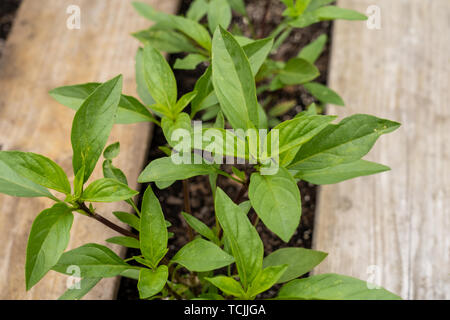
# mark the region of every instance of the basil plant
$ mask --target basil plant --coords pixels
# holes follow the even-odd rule
[[[71,275],[71,267],[78,266],[81,276],[79,285],[64,292],[60,299],[80,299],[103,278],[122,276],[138,280],[137,287],[141,299],[254,299],[276,285],[276,299],[400,299],[385,289],[373,289],[365,281],[338,274],[321,274],[303,277],[326,258],[327,253],[303,248],[282,248],[264,256],[264,245],[256,229],[259,222],[285,242],[289,242],[299,226],[302,208],[298,181],[303,180],[320,186],[389,170],[386,166],[363,159],[380,136],[396,130],[400,123],[359,113],[338,121],[336,116],[321,114],[322,103],[344,104],[336,92],[314,81],[320,75],[315,63],[328,39],[323,35],[299,51],[297,56],[287,61],[275,61],[271,57],[293,29],[302,28],[320,21],[337,19],[362,20],[367,18],[360,13],[330,5],[330,0],[285,0],[284,21],[266,38],[249,38],[230,26],[232,10],[249,20],[242,0],[194,0],[185,17],[161,13],[142,3],[133,4],[139,13],[154,23],[150,28],[133,34],[143,43],[136,56],[136,80],[139,99],[122,94],[122,75],[103,83],[90,83],[56,88],[49,93],[60,103],[76,111],[73,121],[71,135],[74,182],[70,185],[67,173],[55,162],[42,155],[18,151],[0,151],[0,192],[14,197],[46,197],[55,201],[54,205],[38,214],[31,227],[26,255],[25,276],[28,291],[51,270]],[[113,164],[120,151],[119,142],[106,146],[112,126],[149,121],[161,127],[167,142],[162,148],[167,156],[150,161],[137,180],[148,185],[142,195],[130,188],[125,173]],[[212,228],[194,216],[189,205],[189,191],[185,193],[185,209],[180,214],[188,226],[189,242],[175,252],[169,251],[168,242],[174,235],[152,187],[163,189],[181,179],[186,192],[189,179],[202,174],[209,177],[215,212],[209,212],[217,222]],[[73,220],[76,213],[95,220],[118,233],[106,242],[138,249],[140,254],[124,260],[103,244],[90,243],[66,252]],[[302,85],[318,101],[285,122],[278,118],[291,107],[282,104],[267,111],[260,101],[262,95],[293,85]],[[174,69],[193,69],[201,62],[207,67],[191,92],[179,97],[174,73],[160,51],[187,54],[175,62]],[[126,201],[134,213],[112,212],[114,216],[128,227],[118,225],[98,212],[94,203]],[[238,195],[229,195],[216,185],[219,175],[242,185]],[[101,157],[104,178],[93,181],[89,180]],[[247,166],[245,172],[238,169],[236,164]],[[253,220],[249,212],[256,212]]]

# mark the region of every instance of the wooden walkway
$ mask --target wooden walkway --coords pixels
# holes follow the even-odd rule
[[[314,247],[331,253],[315,273],[336,272],[372,280],[377,273],[381,284],[406,299],[450,299],[450,104],[450,40],[450,1],[446,0],[394,0],[338,0],[338,6],[365,11],[371,5],[377,5],[381,11],[381,29],[369,30],[364,22],[336,22],[334,27],[330,82],[330,86],[342,95],[347,106],[343,108],[329,107],[329,113],[342,116],[357,113],[367,113],[399,121],[404,125],[394,133],[381,138],[368,158],[390,166],[392,171],[321,188],[315,230]]]
[[[71,161],[70,130],[74,112],[52,100],[46,92],[58,86],[94,81],[104,81],[120,73],[124,74],[124,93],[135,94],[134,70],[134,58],[138,43],[129,34],[134,31],[144,28],[150,24],[135,13],[131,5],[132,0],[24,0],[19,10],[0,63],[0,147],[4,150],[21,150],[44,154],[59,163],[67,172],[71,172]],[[31,223],[35,216],[50,204],[46,199],[21,199],[0,195],[0,299],[55,299],[66,290],[66,278],[51,271],[35,288],[25,293],[24,269],[26,245]],[[117,164],[126,172],[133,187],[142,168],[150,137],[150,124],[115,125],[110,141],[121,141],[122,149]],[[71,249],[89,242],[101,242],[114,234],[99,223],[77,215],[72,231]],[[114,297],[117,279],[108,279],[103,281],[86,297],[93,299],[110,299]],[[68,5],[79,5],[81,12],[81,29],[69,30],[66,26]],[[145,0],[165,12],[177,11],[178,0]],[[112,205],[98,206],[100,211],[112,219]],[[94,177],[99,178],[102,170],[97,170]]]

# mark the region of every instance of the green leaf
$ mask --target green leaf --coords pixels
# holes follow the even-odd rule
[[[70,271],[72,266],[76,266],[80,268],[80,276],[83,278],[95,278],[99,277],[104,278],[117,276],[131,267],[126,263],[110,249],[104,246],[92,243],[90,243],[64,253],[61,257],[56,265],[52,269],[58,272],[71,275]]]
[[[27,249],[25,270],[26,280],[26,289],[29,290],[44,277],[47,272],[56,264],[66,248],[70,238],[70,231],[73,221],[73,215],[71,209],[64,204],[58,203],[51,208],[44,210],[37,216],[32,225],[28,241]]]
[[[190,19],[198,22],[207,13],[208,9],[208,4],[209,3],[204,0],[194,0],[191,4],[186,14],[186,17]]]
[[[295,7],[296,12],[300,15],[301,14],[304,12],[312,0],[296,0]]]
[[[154,25],[148,29],[139,31],[132,34],[135,38],[139,40],[144,46],[150,44],[156,49],[163,52],[170,53],[182,53],[180,52],[197,53],[201,51],[197,48],[193,42],[186,36],[173,29],[169,29],[165,28],[160,25]]]
[[[243,47],[254,42],[254,41],[258,41],[250,38],[246,37],[242,35],[236,34],[232,31],[230,32],[233,34],[234,38],[238,43],[241,47]]]
[[[126,177],[124,173],[119,169],[113,166],[111,160],[105,160],[102,165],[103,173],[104,177],[107,178],[113,179],[123,184],[128,185],[128,182]]]
[[[358,160],[368,153],[378,138],[383,134],[391,132],[397,129],[400,125],[399,123],[383,119],[368,115],[357,114],[344,119],[338,124],[330,124],[318,134],[306,143],[301,148],[289,166],[290,169],[303,171],[310,170],[316,170],[334,166],[340,164],[351,162]]]
[[[218,241],[217,237],[216,236],[212,230],[205,224],[201,221],[195,217],[187,213],[183,212],[182,213],[182,214],[189,226],[201,235],[210,240],[217,243]]]
[[[117,181],[117,180],[109,178],[103,178],[93,182],[86,188],[82,194],[81,199],[82,201],[95,202],[114,202],[129,199],[138,194],[139,192],[131,189],[126,185]]]
[[[132,4],[134,8],[140,15],[149,20],[152,21],[168,26],[170,26],[171,21],[170,19],[170,15],[162,12],[157,11],[152,7],[146,3],[142,2],[133,2]]]
[[[242,47],[249,61],[253,75],[256,76],[256,75],[263,64],[266,60],[267,57],[272,49],[273,45],[273,38],[267,38],[265,39],[257,40],[245,45]]]
[[[224,267],[234,262],[234,258],[212,242],[199,238],[197,238],[184,246],[178,251],[172,259],[171,262],[177,263],[183,266],[190,271],[197,272],[206,272]]]
[[[244,51],[230,33],[220,27],[214,34],[213,42],[212,67],[212,77],[214,86],[214,90],[219,101],[223,112],[234,129],[242,128],[243,129],[252,128],[259,124],[258,111],[258,104],[256,94],[255,82],[249,61],[246,56]]]
[[[232,167],[232,170],[233,174],[241,180],[244,181],[246,180],[246,176],[245,172],[239,170],[235,167]]]
[[[272,80],[269,86],[269,90],[271,91],[275,91],[280,89],[284,87],[286,85],[280,80],[280,76],[278,75],[276,75]]]
[[[144,61],[143,54],[143,48],[138,48],[135,59],[136,63],[135,64],[135,70],[136,80],[137,92],[141,100],[148,106],[153,105],[155,102],[148,89],[145,77]]]
[[[281,116],[283,115],[296,106],[297,104],[296,100],[287,100],[289,101],[284,101],[276,105],[270,109],[268,113],[270,115],[268,116],[275,117]]]
[[[76,113],[73,121],[71,137],[73,152],[73,167],[75,175],[84,164],[85,167],[83,181],[87,181],[93,171],[98,160],[105,146],[112,128],[119,101],[122,88],[122,77],[121,75],[99,86],[83,103]]]
[[[16,197],[46,197],[54,199],[53,195],[45,188],[29,180],[22,177],[0,160],[0,193],[10,195]]]
[[[273,266],[267,267],[260,271],[260,272],[253,281],[248,290],[247,295],[252,298],[261,293],[269,289],[274,285],[275,285],[280,278],[284,274],[288,267],[287,265],[279,265],[277,266]]]
[[[280,167],[278,171],[275,175],[262,175],[259,173],[252,173],[249,188],[249,198],[254,209],[265,225],[269,229],[280,237],[284,242],[288,242],[296,230],[299,224],[301,215],[301,201],[299,189],[295,181],[286,169]]]
[[[217,27],[220,26],[224,29],[228,28],[232,18],[231,8],[227,0],[210,0],[207,13],[208,15],[208,25],[211,33],[214,33]]]
[[[190,299],[193,300],[226,300],[221,295],[212,293],[204,293],[206,294],[201,294],[196,298]]]
[[[87,83],[83,84],[59,87],[50,91],[49,94],[57,101],[65,106],[77,111],[88,97],[102,84],[100,83]],[[133,97],[121,94],[117,112],[117,116],[115,119],[115,123],[120,124],[127,124],[139,122],[156,122],[154,116],[150,113],[146,107]]]
[[[206,277],[205,279],[211,283],[225,293],[225,294],[234,296],[238,298],[246,298],[246,294],[243,289],[240,283],[233,279],[234,278],[223,276],[217,276],[213,278]]]
[[[213,127],[216,128],[220,129],[224,129],[225,127],[225,120],[222,111],[219,111],[218,113]]]
[[[296,0],[294,5],[293,1],[284,1],[287,7],[287,9],[283,12],[283,16],[296,17],[302,15],[311,1],[312,0]]]
[[[235,11],[242,15],[247,16],[247,14],[245,4],[243,0],[227,0],[231,8]]]
[[[281,277],[277,281],[277,283],[283,283],[299,277],[305,274],[311,270],[325,259],[328,253],[302,248],[291,248],[282,248],[273,252],[264,258],[263,263],[264,268],[271,266],[288,265],[288,267]]]
[[[140,248],[140,245],[139,240],[136,239],[136,238],[125,236],[115,236],[117,237],[112,237],[106,240],[106,242],[116,244],[129,248],[136,248],[136,249]]]
[[[81,195],[83,191],[84,181],[84,175],[85,167],[84,164],[76,174],[74,178],[74,183],[73,181],[74,189],[74,197],[78,199]]]
[[[172,180],[168,181],[155,181],[155,185],[161,190],[167,188],[172,185],[175,181],[176,180]]]
[[[114,216],[115,216],[122,222],[129,225],[138,231],[140,230],[140,219],[135,215],[127,212],[115,211],[117,212],[113,212]]]
[[[166,14],[162,12],[158,12],[146,3],[135,2],[133,5],[138,12],[144,17],[152,21],[157,22],[159,26],[166,28],[173,28],[186,35],[194,40],[201,46],[210,52],[211,44],[211,40],[209,35],[206,29],[201,25],[195,21],[179,16],[175,16]]]
[[[336,116],[314,115],[308,115],[306,116],[292,119],[283,122],[273,128],[273,130],[278,130],[279,140],[279,153],[282,153],[292,148],[303,145],[324,129],[332,121],[337,118]],[[273,131],[270,131],[268,137],[269,142],[272,137]]]
[[[341,106],[345,106],[344,102],[340,96],[334,91],[327,87],[319,83],[311,82],[309,83],[305,83],[304,86],[310,93],[320,101],[323,103],[329,103]]]
[[[295,177],[308,182],[319,185],[330,184],[336,183],[357,177],[370,175],[390,170],[389,167],[376,163],[363,160],[357,160],[352,162],[351,162],[316,170],[311,170],[299,171],[295,176]]]
[[[145,192],[143,198],[142,203],[140,225],[140,243],[141,251],[144,256],[152,265],[154,269],[167,252],[168,234],[165,219],[159,202],[152,190],[150,185]]]
[[[62,86],[49,91],[50,96],[60,103],[74,110],[78,110],[83,103],[89,95],[93,93],[101,84],[99,83],[84,83],[86,84],[81,84],[65,86]]]
[[[314,64],[322,52],[324,48],[327,41],[327,36],[326,34],[322,34],[316,39],[301,50],[297,58],[301,58],[307,61],[312,64]]]
[[[203,133],[203,141],[201,149],[205,151],[205,155],[208,153],[214,153],[218,157],[228,156],[236,158],[245,159],[249,159],[250,156],[256,158],[256,152],[249,156],[249,149],[247,141],[245,136],[231,130],[227,130],[219,128],[204,128]],[[250,151],[254,151],[253,149]]]
[[[277,298],[288,299],[317,300],[398,300],[402,298],[382,288],[378,289],[373,288],[369,289],[368,282],[346,276],[334,274],[321,274],[306,278],[293,280],[282,287]]]
[[[156,103],[160,104],[172,110],[176,103],[177,99],[177,84],[173,73],[169,65],[163,56],[155,49],[150,45],[145,45],[143,53],[144,81],[145,81],[147,90],[149,91]]]
[[[232,253],[235,259],[241,283],[246,289],[262,268],[263,250],[263,245],[258,233],[240,207],[235,204],[220,188],[216,188],[215,209],[217,218],[224,231],[224,234],[229,242]]]
[[[194,99],[197,94],[196,90],[183,95],[177,102],[175,108],[174,113],[177,114],[184,110],[190,102]],[[190,119],[190,118],[188,114],[186,114],[189,118]],[[190,122],[190,120],[189,119],[189,124]]]
[[[168,279],[168,268],[164,265],[160,265],[155,271],[148,269],[141,269],[139,275],[138,287],[139,293],[141,299],[146,299],[151,297],[160,292],[164,287]]]
[[[200,63],[208,60],[208,58],[203,55],[199,54],[192,53],[181,59],[179,57],[175,62],[175,63],[173,67],[175,69],[190,70],[194,70],[197,66]]]
[[[161,123],[161,127],[163,131],[165,137],[167,141],[170,146],[175,147],[178,141],[172,141],[172,134],[178,129],[183,129],[188,132],[192,132],[191,117],[186,113],[182,112],[177,114],[175,120],[168,117],[163,117]],[[191,138],[189,134],[189,140],[188,138],[189,143],[191,142]],[[183,139],[181,142],[187,143]],[[190,145],[188,146],[190,150]]]
[[[306,12],[313,11],[320,7],[327,5],[335,1],[336,0],[312,0],[306,10]]]
[[[116,142],[106,147],[103,153],[104,158],[107,159],[111,160],[115,158],[119,155],[120,151],[120,143],[118,142]]]
[[[280,0],[285,6],[289,8],[294,7],[294,0]]]
[[[211,38],[207,30],[200,24],[192,20],[179,16],[171,16],[172,20],[170,21],[175,29],[191,38],[195,41],[209,53],[211,50]]]
[[[303,84],[312,80],[319,76],[319,71],[314,65],[307,61],[303,59],[297,58],[293,58],[287,62],[283,70],[280,71],[279,75],[279,79],[285,84],[290,85]]]
[[[117,111],[117,116],[114,123],[121,124],[129,124],[143,122],[152,122],[158,125],[158,122],[152,113],[140,102],[135,98],[130,96],[122,95],[119,103],[119,107]]]
[[[141,269],[139,267],[139,269],[132,267],[130,267],[130,268],[120,273],[120,276],[135,280],[138,280],[139,278],[139,273]]]
[[[171,157],[164,157],[152,161],[144,170],[138,178],[138,182],[140,183],[156,181],[181,180],[187,179],[194,176],[205,175],[216,172],[214,166],[207,164],[178,164],[174,163]]]
[[[337,19],[352,20],[367,20],[367,16],[356,11],[348,9],[346,9],[334,6],[324,6],[314,11],[317,16],[318,16],[320,20],[333,20]]]
[[[315,23],[320,22],[320,20],[315,11],[308,11],[297,17],[293,20],[289,22],[289,26],[296,28],[304,28],[309,26]]]
[[[247,201],[242,202],[238,205],[245,214],[248,214],[251,208],[251,203],[248,199]]]
[[[0,190],[1,192],[2,176],[6,181],[8,178],[8,172],[12,171],[18,175],[35,183],[44,187],[50,188],[66,194],[71,194],[71,189],[70,184],[66,175],[61,167],[51,160],[43,156],[34,153],[14,151],[0,151],[0,162],[9,167],[4,172],[0,173]],[[11,188],[15,184],[13,180],[11,186]],[[15,183],[21,183],[18,179]]]
[[[204,74],[198,79],[195,85],[194,89],[197,93],[196,97],[192,100],[191,107],[191,119],[198,111],[203,110],[207,108],[217,104],[218,102],[217,98],[214,91],[212,80],[211,75],[212,77],[212,69],[211,64],[206,70]]]
[[[74,288],[70,288],[62,295],[57,299],[59,300],[79,300],[85,296],[89,291],[95,287],[95,285],[103,278],[83,278],[78,282]],[[79,286],[79,288],[76,287]]]

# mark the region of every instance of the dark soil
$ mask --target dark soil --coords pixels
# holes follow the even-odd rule
[[[300,226],[289,243],[285,243],[270,231],[261,222],[256,226],[264,243],[265,255],[281,247],[298,247],[311,248],[316,200],[316,186],[300,181],[299,186],[302,198],[302,216]],[[160,201],[166,217],[173,225],[168,230],[176,235],[169,241],[169,257],[189,241],[185,223],[180,214],[184,210],[182,182],[178,181],[164,190],[159,190],[155,185],[153,188]],[[208,176],[200,176],[189,179],[189,188],[191,200],[192,214],[210,226],[214,226],[214,206]],[[268,0],[248,0],[247,5],[247,11],[256,28],[262,28],[264,32],[261,37],[267,36],[281,21],[284,8],[280,1]],[[277,60],[286,60],[296,56],[300,49],[322,34],[331,35],[331,22],[323,22],[300,30],[295,29],[273,57]],[[297,106],[279,120],[288,120],[315,100],[301,86],[294,86],[274,93],[272,101],[268,108],[283,101],[293,100],[297,101]],[[203,73],[207,66],[201,65],[195,70],[190,71],[182,70],[174,70],[178,85],[179,95],[192,91],[197,80]],[[138,293],[136,287],[136,281],[126,278],[122,279],[117,299],[138,299]],[[149,153],[148,162],[165,155],[157,147],[166,144],[162,131],[159,127],[155,127],[152,143]],[[316,63],[321,74],[317,81],[326,84],[330,44],[329,42],[324,52]],[[218,184],[233,200],[238,193],[241,185],[224,177],[219,177]],[[245,31],[249,31],[242,18],[234,16],[233,22],[238,24]],[[189,7],[190,1],[183,1],[179,13],[184,14]],[[177,58],[184,57],[179,54],[169,55],[169,61],[172,65]],[[136,250],[130,250],[126,256],[130,257],[140,253]],[[266,297],[273,296],[274,292],[265,293]],[[229,168],[223,165],[223,169],[230,172]],[[247,193],[241,201],[247,200]],[[253,216],[254,212],[250,212],[249,217]]]
[[[14,18],[17,10],[22,0],[1,0],[0,5],[0,56],[1,58],[3,48],[7,37],[11,29]]]

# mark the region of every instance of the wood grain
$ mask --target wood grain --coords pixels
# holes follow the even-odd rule
[[[356,179],[335,185],[321,187],[314,236],[314,247],[331,253],[315,273],[336,272],[371,280],[371,266],[376,266],[380,276],[379,283],[406,299],[450,299],[450,239],[449,235],[450,225],[450,104],[449,84],[450,64],[450,2],[446,0],[423,1],[419,0],[338,0],[339,6],[365,12],[369,5],[377,5],[381,10],[381,29],[368,29],[365,22],[335,22],[334,29],[329,85],[343,96],[347,106],[343,108],[329,107],[328,112],[342,116],[358,113],[367,113],[401,122],[402,126],[397,132],[381,138],[368,158],[390,166],[392,171],[374,176]]]
[[[19,10],[0,63],[0,145],[3,150],[31,151],[45,155],[54,160],[73,176],[71,165],[72,152],[70,144],[70,131],[74,112],[52,100],[47,93],[50,89],[64,85],[107,80],[120,73],[124,74],[124,93],[135,95],[134,68],[134,56],[139,44],[129,34],[150,25],[134,11],[129,0],[24,0]],[[45,199],[22,199],[0,195],[0,299],[55,299],[66,290],[66,277],[51,272],[29,292],[25,292],[24,271],[26,245],[31,223],[39,212],[51,204]],[[130,185],[135,188],[138,174],[143,166],[150,139],[151,126],[147,123],[132,125],[115,125],[110,141],[121,141],[121,153],[116,163],[129,177]],[[116,234],[97,222],[83,216],[77,216],[71,234],[70,249],[91,242],[101,242]],[[113,299],[119,279],[105,279],[86,297],[92,299]],[[81,29],[69,30],[66,26],[67,15],[66,10],[69,5],[78,5],[81,10]],[[172,13],[177,10],[178,0],[146,0],[159,10]],[[129,210],[127,206],[97,205],[98,211],[113,220],[111,211],[120,209]],[[98,166],[93,178],[101,177],[100,165]],[[117,247],[110,246],[121,254]]]

